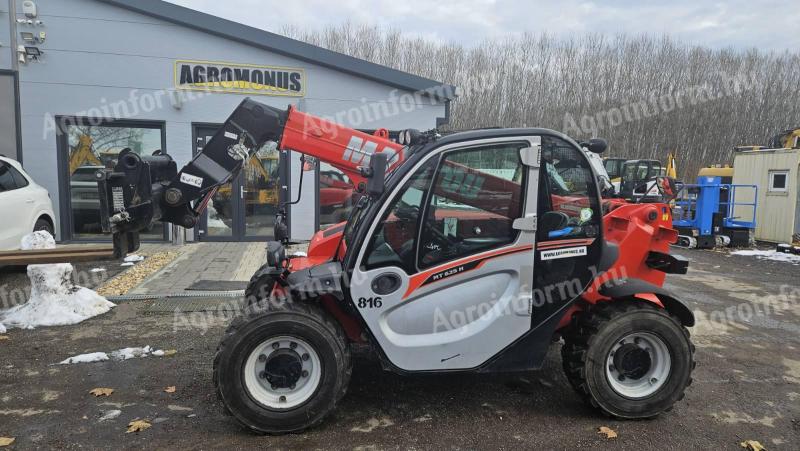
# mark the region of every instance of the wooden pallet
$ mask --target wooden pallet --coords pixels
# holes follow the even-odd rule
[[[30,250],[0,251],[0,266],[10,266],[34,264],[69,263],[114,259],[114,251],[113,246],[107,245],[84,245],[80,246],[68,246],[58,247],[54,249]]]

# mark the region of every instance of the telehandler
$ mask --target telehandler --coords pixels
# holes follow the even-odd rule
[[[346,393],[351,373],[351,346],[371,347],[386,370],[404,374],[460,372],[520,372],[541,368],[550,344],[563,337],[562,362],[569,382],[588,404],[612,416],[632,419],[653,417],[672,408],[692,381],[694,347],[686,330],[696,322],[690,308],[662,286],[667,273],[686,273],[687,261],[669,254],[669,245],[678,238],[666,203],[623,204],[604,214],[597,175],[579,144],[559,132],[534,128],[474,130],[447,135],[403,129],[394,141],[384,128],[369,135],[290,108],[281,110],[246,98],[194,159],[179,171],[169,155],[141,156],[124,150],[114,168],[97,171],[106,231],[112,233],[118,255],[138,249],[138,232],[157,220],[191,228],[217,189],[237,174],[243,162],[264,145],[295,151],[329,163],[344,172],[362,193],[347,221],[314,234],[306,256],[287,257],[288,233],[280,210],[273,241],[267,244],[266,264],[254,274],[247,289],[244,312],[228,326],[214,359],[213,380],[222,403],[239,422],[254,432],[275,434],[297,432],[321,423]],[[606,148],[604,140],[594,139],[581,145],[598,154]]]

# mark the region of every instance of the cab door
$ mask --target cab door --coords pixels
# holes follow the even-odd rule
[[[351,298],[387,357],[397,367],[408,371],[465,369],[479,367],[531,329],[531,298],[534,281],[535,214],[537,210],[539,136],[499,138],[447,145],[432,152],[401,180],[369,229],[366,244],[359,252],[350,283]]]
[[[532,308],[532,327],[537,328],[559,311],[566,307],[583,292],[603,269],[599,267],[603,251],[602,228],[602,212],[596,174],[584,152],[573,142],[558,136],[542,136],[541,148],[536,254]]]

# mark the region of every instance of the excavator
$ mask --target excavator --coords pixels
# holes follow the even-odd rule
[[[590,407],[624,420],[654,417],[672,408],[691,383],[695,360],[688,329],[696,323],[690,306],[662,286],[667,273],[686,274],[688,261],[668,253],[677,238],[667,203],[622,204],[604,213],[598,175],[582,148],[599,155],[607,146],[601,138],[578,143],[559,132],[538,128],[499,128],[443,134],[436,131],[400,130],[395,141],[384,128],[367,134],[289,107],[283,110],[245,98],[200,153],[180,170],[168,155],[142,156],[123,150],[115,167],[97,171],[106,231],[112,234],[118,255],[137,250],[139,232],[156,220],[192,228],[215,192],[241,170],[244,161],[265,144],[323,161],[344,172],[361,194],[346,221],[314,234],[306,255],[287,255],[288,232],[284,222],[285,204],[277,212],[274,240],[266,244],[266,263],[251,277],[240,314],[227,327],[213,360],[213,382],[222,404],[235,419],[252,432],[275,434],[298,432],[322,423],[345,395],[352,371],[352,348],[370,349],[386,370],[401,374],[498,373],[521,372],[542,368],[550,345],[563,339],[561,355],[568,382]]]

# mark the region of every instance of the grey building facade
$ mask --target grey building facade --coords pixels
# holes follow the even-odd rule
[[[326,117],[356,128],[430,129],[447,121],[453,87],[161,1],[149,0],[0,0],[0,154],[16,157],[36,180],[50,191],[59,221],[59,240],[100,239],[96,215],[98,202],[89,177],[96,167],[112,162],[123,147],[145,154],[159,149],[173,156],[181,167],[246,95],[281,109],[293,104],[301,110]],[[200,226],[188,233],[187,240],[254,240],[270,237],[271,217],[278,199],[297,194],[302,167],[298,155],[263,148],[232,185],[220,190]],[[307,239],[322,225],[340,220],[351,201],[344,188],[345,178],[333,168],[318,163],[303,173],[303,197],[291,208],[289,220],[293,239]],[[170,231],[158,227],[147,234],[151,240],[168,239]]]

